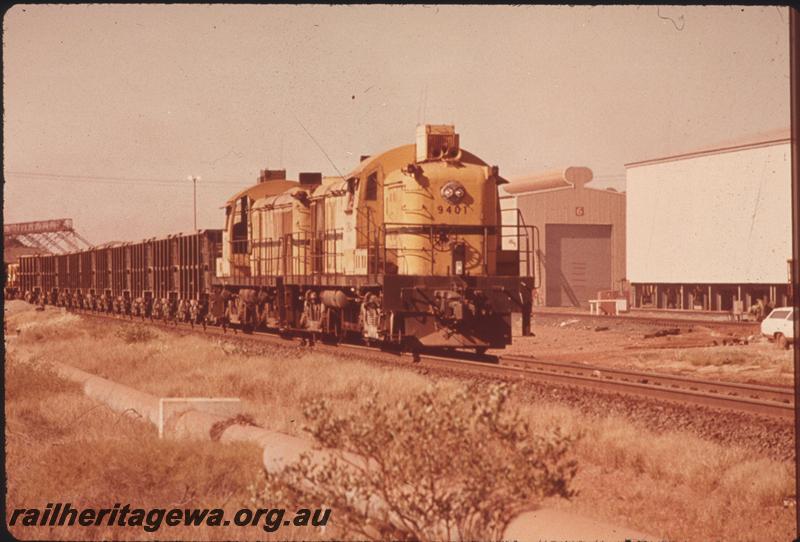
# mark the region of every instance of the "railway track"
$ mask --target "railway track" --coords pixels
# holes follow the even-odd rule
[[[711,407],[728,408],[766,415],[792,418],[794,411],[794,392],[792,388],[728,382],[712,381],[674,375],[566,362],[546,361],[524,356],[503,356],[501,364],[518,369],[533,372],[545,379],[567,383],[583,382],[590,387],[688,403],[702,404]]]
[[[691,404],[780,418],[789,419],[794,416],[794,394],[792,388],[704,380],[673,375],[557,361],[542,360],[531,357],[512,355],[494,356],[459,353],[457,357],[435,353],[415,353],[382,350],[372,347],[353,344],[333,345],[318,341],[313,346],[315,350],[339,355],[351,353],[359,357],[394,362],[402,360],[436,368],[473,373],[477,375],[507,379],[518,378],[561,385],[576,386],[615,393],[619,393],[684,404]],[[243,333],[224,332],[219,327],[209,326],[205,332],[200,325],[193,330],[184,323],[177,326],[160,322],[152,322],[157,327],[182,334],[199,333],[233,340],[254,341],[282,346],[295,346],[296,341],[265,332]],[[79,312],[83,316],[132,324],[143,323],[138,319],[132,320],[106,314]]]
[[[548,311],[533,311],[534,323],[536,318],[571,319],[594,319],[605,322],[616,321],[647,324],[651,325],[676,327],[687,326],[705,326],[723,328],[741,331],[747,333],[758,333],[761,325],[757,322],[744,322],[708,319],[661,316],[654,316],[638,315],[633,313],[614,315],[579,313],[567,311]]]

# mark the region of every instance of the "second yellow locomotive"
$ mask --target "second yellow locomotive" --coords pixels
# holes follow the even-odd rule
[[[287,180],[284,171],[263,171],[258,183],[227,201],[222,256],[218,262],[216,284],[235,294],[236,313],[244,326],[276,328],[341,338],[353,334],[375,342],[393,343],[410,348],[431,347],[484,350],[506,346],[511,340],[511,312],[529,312],[533,279],[533,231],[529,226],[503,226],[497,187],[506,181],[499,176],[498,169],[460,147],[459,135],[448,125],[420,125],[414,142],[364,159],[347,176],[323,178],[319,173],[300,173],[298,181]],[[503,250],[503,237],[515,237],[516,250]]]

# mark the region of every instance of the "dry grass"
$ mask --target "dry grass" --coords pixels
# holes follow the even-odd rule
[[[153,426],[136,418],[117,414],[85,397],[76,384],[62,380],[45,365],[29,358],[25,364],[15,354],[7,352],[5,360],[5,405],[6,469],[8,484],[5,509],[44,507],[48,503],[69,502],[73,508],[112,508],[116,502],[142,508],[224,508],[227,517],[232,517],[237,509],[250,506],[251,491],[247,488],[261,471],[260,450],[253,445],[160,440]],[[259,527],[163,527],[150,534],[139,527],[24,527],[19,524],[9,528],[18,539],[125,540],[164,539],[211,540],[270,539],[274,540],[320,538],[321,534],[310,529],[284,528],[275,533],[266,533]],[[19,337],[30,344],[43,344],[40,332],[58,330],[58,336],[83,336],[63,334],[60,316],[23,329]]]
[[[786,540],[792,536],[794,508],[784,506],[784,499],[793,494],[793,470],[791,464],[765,459],[741,448],[721,446],[679,431],[658,434],[620,418],[608,417],[600,422],[588,420],[577,411],[557,404],[519,404],[534,425],[544,429],[559,425],[564,432],[584,434],[577,447],[579,496],[570,503],[553,505],[676,540]],[[303,401],[324,397],[343,412],[352,409],[366,390],[379,390],[382,401],[394,402],[429,388],[434,379],[409,370],[341,359],[293,348],[277,348],[272,355],[254,356],[237,351],[236,347],[200,337],[175,337],[156,330],[150,338],[128,342],[115,334],[119,326],[83,321],[59,331],[54,314],[25,312],[12,317],[9,329],[28,323],[10,345],[20,358],[56,359],[156,395],[238,396],[248,401],[247,410],[263,426],[299,435]],[[85,457],[96,466],[82,471],[87,478],[62,484],[42,470],[25,472],[20,466],[8,470],[10,483],[9,503],[19,503],[20,487],[28,487],[27,501],[67,500],[59,491],[72,492],[75,498],[108,500],[108,488],[96,490],[112,481],[102,475],[102,463],[112,461],[111,453],[84,442],[75,444],[63,458]],[[147,458],[171,457],[177,463],[182,454],[198,453],[190,461],[202,463],[219,448],[192,445],[185,450],[175,442],[171,453],[156,447],[166,445],[152,438],[152,430],[138,426],[129,433],[140,441],[116,440],[115,454],[145,456],[132,461],[146,471]],[[85,416],[93,421],[78,431],[65,411],[55,419],[29,405],[33,412],[13,414],[21,425],[26,416],[43,416],[51,430],[68,431],[77,442],[88,432],[92,440],[108,433],[108,423],[129,427],[139,423],[118,418],[101,408]],[[211,506],[221,504],[234,486],[196,480],[198,469],[187,469],[179,478],[197,489],[196,494]],[[72,417],[93,406],[73,391],[63,391],[70,394]],[[438,378],[441,393],[453,393],[464,385],[460,380]],[[237,469],[236,483],[248,484],[253,469]],[[142,496],[141,481],[131,479],[125,490]],[[59,488],[48,493],[36,487],[44,478]],[[25,440],[9,433],[9,446],[24,447]],[[241,448],[240,465],[254,460]],[[45,325],[53,334],[43,340],[40,336]],[[151,502],[164,505],[166,497],[161,496]],[[71,477],[68,467],[57,476]],[[41,437],[27,434],[33,444]],[[157,470],[158,475],[169,477],[171,473]],[[244,536],[241,528],[233,535]]]
[[[718,378],[722,380],[753,382],[764,384],[789,386],[793,385],[793,354],[791,350],[781,350],[771,343],[763,341],[748,345],[714,346],[699,348],[675,349],[639,353],[632,361],[633,366],[647,370],[655,367],[661,370],[701,378]]]
[[[383,389],[382,397],[389,403],[426,389],[431,380],[413,372],[400,369],[376,368],[365,363],[344,361],[339,358],[296,348],[277,348],[269,357],[247,355],[239,352],[236,345],[195,336],[175,337],[160,330],[148,329],[149,335],[142,340],[128,341],[130,335],[142,336],[137,327],[129,324],[111,325],[82,320],[65,335],[68,340],[60,340],[63,332],[58,330],[61,319],[42,313],[26,313],[27,327],[14,342],[14,347],[21,355],[37,359],[56,360],[152,394],[167,397],[183,396],[238,397],[245,401],[245,407],[260,425],[293,434],[302,434],[298,426],[302,416],[302,403],[324,394],[346,408],[367,389]],[[59,340],[43,341],[38,339],[39,333],[36,320]],[[451,382],[444,385],[455,389],[459,383]],[[119,331],[129,326],[131,331],[124,333]]]
[[[680,431],[657,434],[626,421],[611,416],[591,425],[572,409],[558,405],[542,406],[528,406],[532,417],[543,428],[558,424],[567,431],[584,432],[584,438],[578,443],[577,456],[583,469],[575,483],[586,499],[578,499],[576,509],[589,513],[596,509],[599,500],[619,501],[609,510],[617,510],[606,518],[630,517],[629,524],[647,532],[654,532],[653,525],[663,526],[655,533],[682,540],[783,540],[792,537],[793,508],[783,506],[794,493],[794,470],[792,464],[759,457],[737,447],[726,447]],[[627,505],[643,499],[640,512],[628,516]],[[669,518],[682,518],[677,523]]]
[[[792,369],[792,350],[784,350],[777,348],[773,343],[761,342],[756,344],[743,346],[723,346],[683,350],[676,352],[675,361],[689,363],[694,366],[721,365],[728,365],[749,366],[754,368],[769,369],[777,367],[781,372]]]

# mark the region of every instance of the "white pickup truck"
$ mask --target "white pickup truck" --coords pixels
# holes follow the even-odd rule
[[[771,311],[769,315],[761,322],[761,331],[762,335],[772,338],[782,348],[788,348],[789,344],[794,342],[794,324],[796,310],[792,307],[778,307]]]

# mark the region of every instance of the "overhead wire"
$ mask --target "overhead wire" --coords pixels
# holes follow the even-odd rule
[[[292,113],[294,117],[297,122],[309,137],[316,145],[340,177],[344,178],[344,176],[328,154],[317,140],[303,124],[296,115]]]
[[[141,178],[112,176],[82,175],[59,173],[54,173],[19,171],[4,171],[5,176],[25,178],[29,180],[83,182],[103,184],[128,184],[132,183],[156,185],[184,185],[188,184],[186,180],[173,178]],[[246,183],[239,181],[204,181],[203,184],[224,185],[241,185]]]

